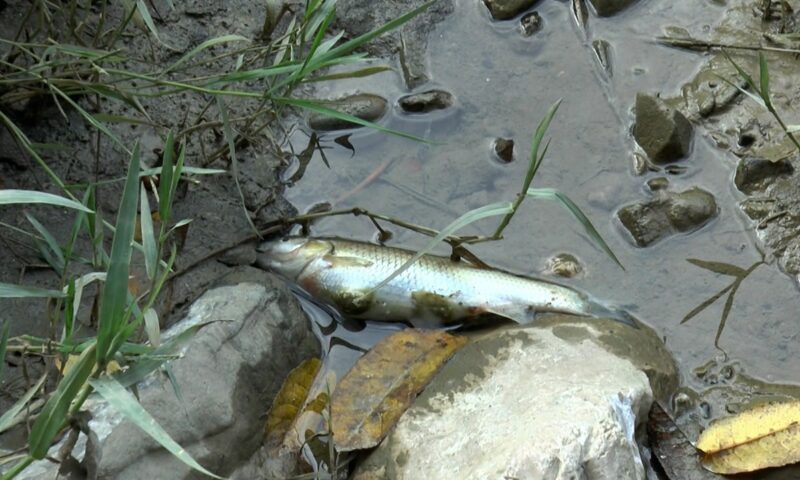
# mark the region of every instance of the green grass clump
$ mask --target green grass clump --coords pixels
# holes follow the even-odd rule
[[[75,215],[68,241],[62,245],[37,218],[27,215],[32,232],[7,225],[33,239],[43,260],[59,275],[59,286],[53,290],[0,282],[0,298],[44,298],[48,303],[48,313],[54,334],[50,339],[26,335],[10,338],[7,321],[0,330],[0,359],[10,350],[44,357],[61,365],[54,392],[43,392],[47,377],[43,376],[0,419],[0,434],[34,415],[26,451],[3,460],[16,462],[2,478],[13,478],[34,461],[45,458],[55,439],[67,428],[90,394],[96,393],[186,464],[209,476],[219,478],[199,465],[163,430],[126,389],[160,367],[169,372],[165,364],[203,325],[195,326],[162,344],[155,304],[168,281],[178,254],[174,233],[189,221],[172,218],[178,183],[188,174],[214,174],[222,171],[184,166],[188,137],[223,126],[226,148],[205,157],[206,163],[227,154],[235,177],[237,142],[274,126],[284,108],[304,108],[387,132],[409,136],[331,109],[320,102],[296,97],[295,91],[300,84],[375,74],[386,68],[359,66],[368,58],[357,50],[371,40],[399,26],[425,10],[430,2],[371,32],[345,41],[342,34],[329,35],[328,29],[335,14],[335,0],[308,0],[300,12],[275,11],[274,2],[267,2],[266,19],[260,39],[226,34],[203,42],[163,67],[118,46],[120,39],[130,37],[135,29],[148,37],[151,49],[174,50],[159,33],[147,3],[139,0],[119,4],[103,1],[94,6],[96,17],[79,2],[32,2],[14,39],[0,39],[4,48],[0,63],[0,123],[49,178],[59,193],[23,190],[0,190],[0,208],[6,205],[47,205],[69,209]],[[15,120],[16,110],[43,99],[53,103],[65,118],[70,110],[78,113],[100,136],[110,139],[116,151],[130,159],[114,225],[104,220],[97,198],[97,187],[106,181],[69,185],[48,164],[47,154]],[[195,94],[206,106],[190,125],[157,125],[148,113],[148,104],[168,96]],[[154,169],[142,164],[139,146],[126,143],[113,125],[149,125],[164,138],[162,165]],[[99,284],[99,306],[94,313],[97,332],[82,331],[75,318],[89,284]],[[132,261],[142,256],[148,286],[142,291],[129,285]],[[227,104],[250,102],[239,117],[230,116]],[[106,107],[112,103],[125,106],[127,114],[111,114]],[[329,68],[349,65],[351,71],[329,75]],[[125,367],[124,372],[109,373],[114,362]],[[89,258],[77,254],[82,245],[88,245]],[[77,265],[92,271],[80,275],[75,273]],[[219,117],[208,121],[215,103]]]

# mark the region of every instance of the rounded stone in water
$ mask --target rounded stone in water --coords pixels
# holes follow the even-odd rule
[[[582,273],[583,269],[578,259],[574,256],[568,253],[560,253],[547,260],[547,271],[551,274],[566,278],[574,277]]]

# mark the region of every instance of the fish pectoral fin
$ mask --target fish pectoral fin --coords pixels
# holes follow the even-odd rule
[[[358,257],[334,255],[331,254],[323,256],[323,260],[328,264],[330,268],[337,267],[369,267],[373,265],[372,261]]]

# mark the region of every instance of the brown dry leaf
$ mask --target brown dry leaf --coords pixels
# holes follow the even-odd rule
[[[800,401],[764,404],[713,423],[700,435],[696,447],[707,454],[702,462],[704,467],[716,473],[729,474],[748,472],[800,462]]]
[[[460,348],[468,342],[466,338],[434,330],[407,329],[385,337],[360,359],[339,383],[333,396],[331,407],[331,419],[334,442],[340,452],[374,447],[380,442],[442,365]]]
[[[284,381],[281,388],[276,396],[268,413],[265,428],[265,441],[267,445],[276,447],[283,444],[288,433],[292,431],[292,427],[303,412],[302,408],[306,402],[307,395],[322,364],[318,358],[312,358],[306,360],[290,372]]]

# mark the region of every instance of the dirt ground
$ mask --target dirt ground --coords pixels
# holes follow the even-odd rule
[[[281,196],[282,187],[277,172],[286,164],[280,148],[281,129],[273,126],[254,136],[243,131],[237,153],[237,169],[244,205],[240,199],[230,162],[225,154],[214,159],[211,153],[225,148],[221,125],[197,130],[184,136],[187,166],[224,169],[226,173],[193,177],[181,184],[174,206],[174,219],[192,219],[176,260],[176,269],[184,272],[165,289],[160,308],[162,323],[167,324],[184,314],[182,309],[234,266],[252,261],[244,250],[208,257],[214,252],[254,235],[246,214],[256,227],[294,211]],[[56,146],[41,153],[46,163],[68,186],[100,182],[97,192],[103,218],[113,223],[130,156],[91,126],[73,109],[65,109],[66,117],[48,95],[2,109],[35,142]],[[131,60],[120,67],[147,71],[171,64],[189,49],[209,38],[232,33],[256,39],[262,28],[265,12],[261,2],[243,1],[228,2],[192,1],[176,3],[173,11],[163,2],[156,2],[160,16],[157,31],[166,48],[144,32],[130,25],[118,46],[133,57],[141,55],[140,61]],[[141,146],[143,166],[158,167],[167,131],[178,132],[196,123],[218,121],[219,110],[209,95],[186,93],[153,99],[141,99],[153,125],[110,123],[106,125],[129,150],[137,141]],[[46,266],[30,237],[5,227],[0,230],[0,282],[58,288],[59,277]],[[0,128],[0,189],[30,189],[59,194],[59,190],[5,128]],[[10,336],[28,334],[46,337],[51,329],[46,303],[40,299],[0,300],[3,321],[11,323]],[[0,208],[0,222],[32,232],[24,214],[33,214],[63,245],[68,239],[75,216],[68,210],[49,207]],[[26,385],[44,365],[35,360],[22,375],[21,363],[11,367],[0,389],[0,412],[27,389]],[[0,36],[12,39],[29,6],[29,2],[13,1],[0,3]],[[85,98],[78,101],[88,112],[137,117],[137,113],[125,105]],[[232,68],[231,61],[225,59],[193,69],[192,75],[212,74]],[[90,320],[92,290],[78,314],[86,335],[92,332]],[[243,101],[226,101],[232,119],[253,110],[254,106]],[[123,14],[111,6],[109,23]],[[83,255],[89,254],[86,239],[77,248]],[[89,272],[88,266],[77,267],[76,274]],[[9,51],[7,43],[0,47],[0,56]],[[142,258],[134,254],[134,264],[142,265]],[[106,235],[106,245],[110,248],[110,235]],[[217,54],[225,47],[214,47]],[[248,88],[258,90],[256,83]]]

